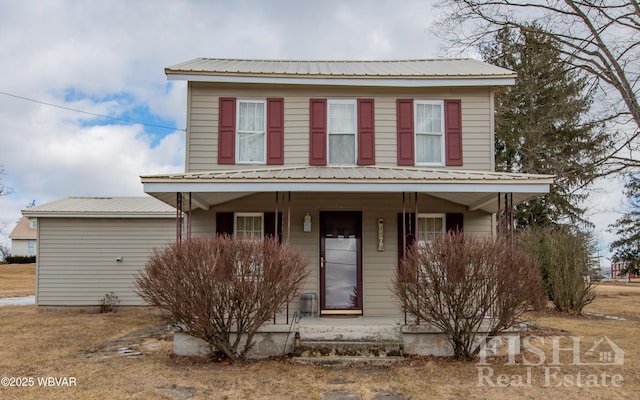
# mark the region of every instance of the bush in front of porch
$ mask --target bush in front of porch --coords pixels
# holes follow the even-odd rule
[[[451,232],[445,235],[433,237],[431,241],[415,246],[404,259],[394,278],[392,290],[399,299],[405,312],[418,321],[423,321],[442,330],[448,336],[455,358],[463,360],[472,360],[481,349],[478,340],[485,336],[494,336],[516,326],[521,315],[530,309],[540,307],[544,304],[543,287],[539,269],[531,257],[514,249],[507,241],[491,238],[466,237],[461,233]]]
[[[162,249],[156,249],[136,281],[136,292],[148,303],[168,310],[174,322],[182,327],[188,334],[206,341],[210,348],[210,353],[233,361],[244,358],[253,344],[253,338],[258,329],[284,308],[288,301],[299,295],[308,274],[303,257],[290,246],[269,238],[264,240],[249,240],[220,235],[215,238],[196,238],[171,244]]]

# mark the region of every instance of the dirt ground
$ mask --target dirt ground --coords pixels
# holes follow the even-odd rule
[[[507,357],[487,359],[485,363],[456,361],[448,358],[409,357],[400,365],[382,368],[331,368],[295,365],[286,357],[232,365],[172,356],[172,331],[163,317],[147,309],[127,309],[107,314],[90,314],[67,311],[42,311],[33,306],[0,306],[0,377],[8,378],[0,388],[0,399],[167,399],[171,400],[224,399],[307,399],[330,400],[481,399],[635,399],[640,389],[640,350],[636,350],[637,337],[640,330],[640,285],[604,284],[596,288],[600,296],[585,310],[605,317],[559,315],[553,312],[534,315],[533,322],[540,327],[529,332],[531,349],[539,351],[525,351],[511,360]],[[597,343],[607,343],[606,338],[624,352],[622,363],[612,355],[611,347],[600,352],[601,363],[588,357],[588,349]],[[560,344],[557,358],[554,353],[554,340]],[[579,348],[577,361],[574,352],[576,342]],[[609,319],[605,316],[616,316],[624,319]]]

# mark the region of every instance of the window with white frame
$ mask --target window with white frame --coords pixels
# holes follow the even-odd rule
[[[237,107],[237,122],[236,159],[238,163],[266,163],[266,101],[262,100],[238,100]]]
[[[31,229],[37,229],[37,219],[33,219],[29,220],[29,225]]]
[[[264,217],[263,213],[236,213],[234,220],[234,233],[236,237],[246,239],[262,239],[264,235]]]
[[[444,161],[444,105],[443,101],[414,101],[415,108],[414,112],[415,146],[415,161],[417,165],[443,165]]]
[[[327,115],[328,121],[328,147],[328,165],[356,165],[357,143],[356,137],[357,127],[357,123],[356,100],[328,100],[328,111]]]
[[[36,242],[35,240],[28,240],[27,245],[27,252],[29,256],[32,256],[36,254],[35,246]]]
[[[236,237],[248,240],[261,240],[264,235],[264,215],[261,213],[236,213],[234,216],[234,233]],[[262,279],[262,261],[257,259],[248,260],[248,265],[244,264],[244,261],[237,260],[236,269],[236,277],[243,280],[254,281]]]
[[[431,241],[434,236],[445,234],[445,214],[418,214],[417,223],[417,245],[420,247],[424,247]]]

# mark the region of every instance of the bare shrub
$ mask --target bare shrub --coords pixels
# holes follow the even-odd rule
[[[136,278],[137,292],[147,303],[169,310],[175,323],[183,327],[186,333],[206,341],[209,345],[212,354],[219,354],[231,360],[244,359],[253,342],[256,331],[276,313],[282,311],[289,300],[299,295],[307,275],[305,262],[300,254],[288,245],[281,245],[273,239],[257,240],[245,240],[224,236],[219,236],[213,239],[199,238],[171,244],[163,249],[155,250],[142,273]]]
[[[590,279],[594,263],[594,259],[589,248],[588,236],[580,233],[575,233],[563,228],[529,229],[519,235],[519,242],[521,247],[537,260],[541,270],[547,295],[558,311],[569,313],[581,313],[583,308],[595,299],[595,283]]]
[[[116,312],[118,309],[118,305],[120,304],[120,300],[118,296],[113,292],[106,293],[103,298],[99,299],[99,313],[105,313]]]
[[[471,360],[480,350],[478,340],[485,336],[494,336],[516,325],[523,313],[532,308],[541,306],[543,298],[542,284],[539,270],[531,258],[521,252],[513,250],[506,242],[488,238],[465,237],[462,233],[450,233],[434,237],[427,245],[414,247],[403,261],[393,281],[393,290],[408,315],[437,327],[447,335],[456,359]]]

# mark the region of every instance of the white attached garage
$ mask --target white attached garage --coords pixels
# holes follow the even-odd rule
[[[24,210],[23,214],[29,218],[38,218],[38,244],[36,283],[36,304],[40,306],[97,306],[105,294],[112,292],[118,297],[121,305],[144,305],[143,301],[134,293],[135,276],[144,266],[152,250],[175,240],[175,208],[150,197],[70,197]]]

